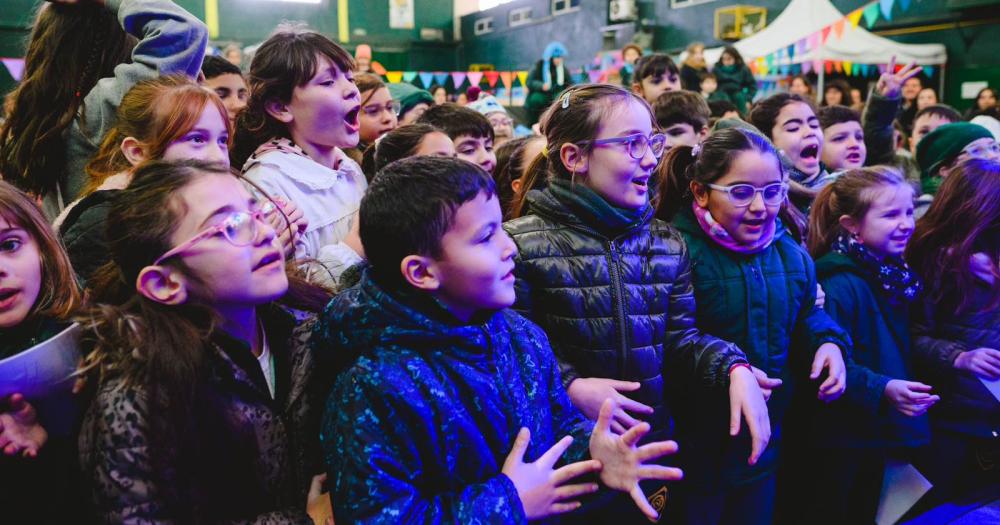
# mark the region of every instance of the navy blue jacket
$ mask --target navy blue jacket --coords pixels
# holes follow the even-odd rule
[[[329,397],[321,433],[335,518],[338,523],[523,523],[527,520],[513,484],[500,470],[521,426],[529,428],[532,437],[524,461],[534,461],[566,434],[576,439],[562,458],[565,463],[586,459],[592,426],[570,402],[560,380],[559,370],[543,331],[513,311],[504,309],[469,325],[459,322],[430,297],[414,291],[388,293],[366,275],[362,282],[338,295],[328,306],[313,337],[317,351],[338,352],[357,359],[340,374]]]

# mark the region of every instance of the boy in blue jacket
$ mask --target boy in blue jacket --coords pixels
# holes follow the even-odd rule
[[[544,331],[513,311],[515,245],[501,228],[502,216],[491,176],[477,166],[459,159],[419,157],[397,161],[379,172],[361,203],[360,235],[370,266],[359,284],[337,296],[328,306],[312,342],[346,360],[328,400],[321,435],[335,520],[344,523],[521,523],[577,509],[580,497],[598,490],[598,484],[578,478],[595,471],[604,487],[628,492],[648,517],[658,518],[637,484],[644,479],[675,480],[682,476],[678,469],[646,463],[677,450],[672,440],[636,446],[650,428],[645,422],[618,436],[610,431],[612,402],[606,401],[594,426],[569,402]]]

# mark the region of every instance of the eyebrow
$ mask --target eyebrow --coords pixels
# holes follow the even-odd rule
[[[11,227],[0,229],[0,235],[8,234],[9,233],[21,232],[28,233],[23,228],[15,226],[11,226]]]

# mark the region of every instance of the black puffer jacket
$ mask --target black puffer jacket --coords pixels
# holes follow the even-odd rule
[[[517,309],[546,330],[560,366],[565,386],[578,377],[601,377],[640,382],[643,387],[629,396],[656,409],[648,421],[653,429],[648,439],[667,439],[672,433],[672,419],[664,401],[664,381],[676,386],[692,382],[726,388],[730,366],[747,360],[738,347],[702,333],[695,328],[695,305],[686,246],[678,233],[666,223],[652,218],[652,209],[648,205],[640,219],[626,227],[610,228],[600,218],[570,207],[555,196],[550,188],[528,194],[529,215],[503,225],[520,250],[516,262]]]

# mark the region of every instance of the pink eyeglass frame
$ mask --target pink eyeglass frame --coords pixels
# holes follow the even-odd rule
[[[227,227],[232,216],[241,213],[246,213],[250,215],[251,225],[254,231],[254,238],[256,238],[257,229],[256,222],[259,221],[263,222],[263,217],[269,214],[276,209],[274,204],[269,201],[262,205],[259,210],[252,212],[235,212],[228,215],[226,219],[215,225],[206,229],[183,243],[169,250],[152,263],[153,266],[161,264],[165,260],[184,252],[197,243],[222,231]],[[226,235],[227,241],[238,246],[246,246],[236,244]]]

